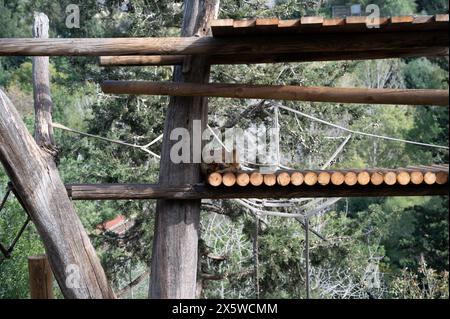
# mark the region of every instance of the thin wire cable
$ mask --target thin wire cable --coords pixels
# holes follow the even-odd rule
[[[107,138],[87,133],[75,130],[58,123],[52,123],[53,127],[84,136],[94,138],[124,146],[136,148],[141,150],[149,154],[158,159],[160,159],[159,155],[149,150],[148,147],[152,145],[161,139],[162,139],[162,135],[161,135],[153,141],[146,145],[142,146],[140,145],[127,143],[122,141],[114,140]]]
[[[280,104],[277,104],[278,107],[285,110],[302,116],[318,122],[350,133],[355,134],[371,137],[388,140],[409,144],[421,146],[428,147],[443,149],[449,150],[449,146],[438,145],[419,142],[392,137],[368,133],[350,129],[318,118],[302,112],[285,106]]]

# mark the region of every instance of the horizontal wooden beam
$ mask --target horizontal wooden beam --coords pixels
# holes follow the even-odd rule
[[[432,185],[423,184],[419,185],[408,184],[408,185],[356,185],[352,186],[344,185],[338,186],[330,184],[324,186],[317,184],[313,186],[304,185],[302,186],[281,186],[277,185],[271,186],[262,185],[257,187],[255,186],[249,186],[243,187],[235,185],[230,187],[222,186],[215,187],[203,184],[175,187],[147,184],[70,184],[66,185],[69,196],[74,200],[136,200],[159,199],[178,199],[182,200],[199,199],[221,199],[244,198],[310,198],[333,197],[373,197],[396,196],[411,196],[448,195],[449,191],[448,184],[440,185],[436,183]]]
[[[252,54],[230,55],[213,55],[208,57],[208,62],[212,65],[247,64],[268,63],[299,62],[328,61],[357,60],[382,59],[394,58],[421,57],[449,56],[449,48],[424,48],[412,50],[405,49],[387,50],[381,50],[341,52],[323,52],[307,53],[309,52],[290,54]],[[99,60],[100,66],[151,66],[174,65],[182,64],[185,56],[181,55],[173,56],[174,55],[162,56],[163,55],[143,56],[140,55],[136,56],[101,56]]]
[[[426,48],[440,50],[449,46],[449,36],[447,31],[388,32],[378,33],[368,31],[363,32],[339,34],[317,34],[313,36],[306,34],[301,34],[255,37],[235,37],[225,38],[203,37],[134,38],[87,38],[53,39],[11,38],[0,38],[0,55],[19,56],[83,56],[138,55],[202,55],[279,54],[306,52],[355,52],[379,50],[407,49],[412,52]]]
[[[105,81],[100,85],[104,93],[119,94],[185,96],[197,96],[216,97],[239,98],[251,98],[285,100],[293,100],[317,102],[353,103],[374,104],[417,105],[431,105],[448,106],[449,102],[449,90],[417,90],[395,89],[374,89],[352,88],[313,87],[291,86],[249,85],[241,84],[224,84],[214,83],[206,84],[138,81]]]

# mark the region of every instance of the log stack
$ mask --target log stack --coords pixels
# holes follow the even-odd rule
[[[376,186],[383,185],[393,186],[420,185],[422,184],[431,185],[435,184],[442,185],[448,184],[449,165],[414,166],[410,166],[405,168],[391,169],[380,169],[324,170],[305,170],[303,171],[281,170],[271,173],[262,173],[258,171],[214,172],[210,173],[207,177],[207,183],[212,186],[216,187],[223,185],[229,187],[237,185],[244,187],[250,185],[255,186],[259,186],[263,185],[268,186],[286,186],[290,185],[297,186],[312,186],[319,185],[324,186],[331,185],[338,186],[342,185],[353,186],[358,185],[363,186],[372,185]]]

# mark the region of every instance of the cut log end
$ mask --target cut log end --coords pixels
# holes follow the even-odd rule
[[[228,172],[223,175],[223,184],[228,187],[230,187],[236,184],[236,177],[234,173]]]
[[[378,186],[384,183],[384,178],[383,174],[378,172],[375,172],[371,174],[371,180],[370,180],[373,185]]]
[[[324,186],[329,184],[331,179],[331,177],[329,173],[327,172],[320,172],[318,176],[318,182],[319,184]]]
[[[331,176],[331,183],[334,185],[339,186],[343,184],[345,179],[345,175],[340,172],[334,172]]]
[[[316,184],[318,180],[318,175],[316,173],[312,172],[307,172],[304,178],[305,185],[312,186]]]
[[[268,186],[273,186],[277,183],[277,179],[275,174],[265,174],[264,177],[264,184]]]
[[[371,180],[371,177],[369,173],[365,171],[358,173],[357,178],[358,185],[359,184],[364,186],[369,184]]]
[[[436,183],[436,174],[432,172],[426,172],[424,176],[424,182],[429,185],[432,185]]]
[[[286,186],[290,184],[291,183],[291,179],[289,173],[285,172],[281,172],[277,177],[277,183],[281,186]]]
[[[264,182],[264,178],[262,174],[258,172],[253,172],[250,176],[250,181],[251,185],[255,186],[259,186],[263,184]]]
[[[384,180],[385,184],[390,185],[395,185],[397,182],[397,174],[394,172],[387,172],[384,176]]]
[[[213,172],[215,173],[211,173],[208,177],[208,184],[215,187],[220,186],[222,183],[223,177],[222,179],[222,174],[221,174],[217,172]]]
[[[357,184],[358,180],[357,175],[355,172],[347,172],[345,175],[345,181],[344,179],[345,184],[349,186],[353,186]]]
[[[448,181],[448,173],[446,172],[439,172],[437,173],[436,174],[436,183],[440,185],[443,185],[447,183]]]
[[[304,180],[304,177],[302,173],[298,172],[295,172],[290,175],[291,184],[295,186],[299,186],[303,184]]]
[[[411,177],[409,173],[405,171],[402,171],[397,174],[397,182],[401,185],[408,185],[410,183],[411,179]]]
[[[236,178],[236,183],[240,186],[247,186],[249,184],[250,180],[250,178],[248,174],[246,173],[239,173]]]
[[[424,174],[422,172],[418,171],[414,171],[410,173],[411,181],[411,183],[415,185],[419,185],[423,183],[424,179]]]

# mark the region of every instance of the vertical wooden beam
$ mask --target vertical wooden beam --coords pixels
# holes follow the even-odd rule
[[[46,56],[32,57],[32,71],[35,115],[35,138],[37,145],[54,156],[55,152],[52,123],[52,108],[53,108],[50,91],[49,70],[49,57]],[[43,13],[35,13],[34,20],[33,35],[36,38],[48,39],[49,35],[49,18]]]
[[[30,298],[33,299],[54,299],[53,290],[53,280],[52,271],[46,255],[29,256],[28,259],[29,280]]]
[[[196,288],[200,210],[201,200],[182,201],[178,200],[159,200],[157,204],[151,267],[151,276],[149,294],[150,298],[195,298]],[[192,132],[193,120],[201,120],[202,129],[206,128],[208,108],[206,97],[172,97],[166,115],[160,169],[159,182],[164,185],[178,186],[197,183],[201,181],[201,171],[200,164],[190,163],[175,164],[171,161],[170,154],[171,147],[177,142],[170,140],[170,134],[174,128],[185,128]],[[210,24],[218,10],[219,0],[185,0],[184,5],[184,15],[181,36],[185,37],[197,35],[201,36],[210,34]],[[175,67],[173,78],[173,82],[184,82],[205,83],[209,82],[210,68],[205,57],[193,56],[185,61],[184,65]],[[197,148],[202,145],[192,145]]]

